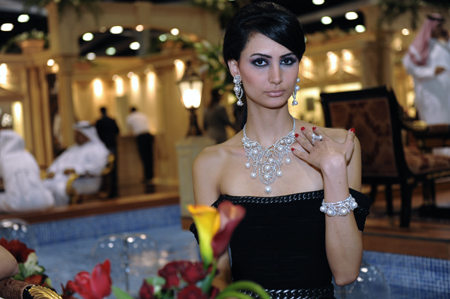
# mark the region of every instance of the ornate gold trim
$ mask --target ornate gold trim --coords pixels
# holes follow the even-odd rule
[[[27,291],[36,299],[61,299],[63,298],[52,290],[48,288],[36,285],[34,286],[33,286]]]

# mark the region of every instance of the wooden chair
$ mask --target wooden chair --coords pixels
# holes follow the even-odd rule
[[[385,87],[374,88],[355,91],[335,93],[322,93],[321,98],[324,114],[326,127],[354,128],[361,144],[362,160],[362,183],[371,185],[371,199],[375,199],[378,185],[382,184],[386,186],[387,214],[393,215],[392,198],[392,184],[400,184],[401,195],[400,227],[409,227],[411,215],[411,209],[412,193],[418,182],[423,182],[424,202],[428,204],[434,202],[434,179],[443,177],[450,176],[450,157],[423,153],[416,147],[404,147],[402,139],[402,130],[417,131],[412,123],[407,123],[401,116],[403,110],[397,101],[393,92]]]
[[[97,193],[93,194],[77,194],[76,190],[74,189],[73,184],[78,178],[87,178],[93,176],[87,176],[85,175],[81,176],[75,173],[70,175],[66,185],[66,192],[69,196],[71,204],[76,204],[95,199],[107,199],[109,195],[111,186],[111,174],[113,169],[115,165],[115,157],[113,154],[109,154],[107,160],[107,164],[100,175],[102,177],[102,181],[100,189]]]

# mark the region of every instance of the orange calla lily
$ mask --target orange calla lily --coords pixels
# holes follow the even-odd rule
[[[201,205],[188,205],[187,207],[194,220],[198,233],[200,252],[201,257],[205,265],[210,265],[213,261],[213,250],[211,246],[211,242],[214,236],[220,228],[220,216],[218,211],[214,208],[209,206]]]

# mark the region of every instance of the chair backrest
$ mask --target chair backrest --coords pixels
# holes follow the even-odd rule
[[[353,127],[360,142],[361,146],[362,170],[363,179],[369,177],[376,178],[378,177],[397,178],[409,171],[406,165],[401,136],[401,126],[398,112],[399,107],[394,94],[385,87],[379,87],[377,88],[367,89],[355,91],[335,93],[322,93],[321,98],[324,114],[326,126],[331,127],[349,129]]]

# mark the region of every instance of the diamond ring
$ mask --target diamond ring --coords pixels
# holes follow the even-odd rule
[[[323,136],[321,135],[317,135],[314,133],[311,134],[312,141],[317,141],[315,140],[321,141],[323,140]]]

